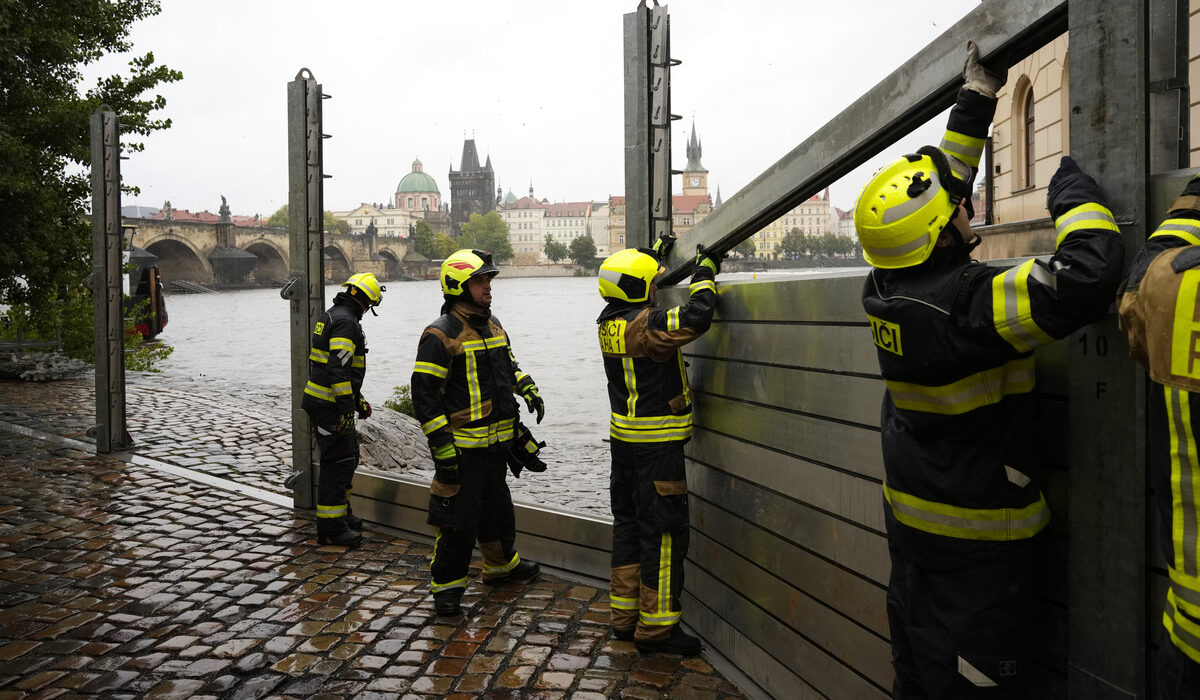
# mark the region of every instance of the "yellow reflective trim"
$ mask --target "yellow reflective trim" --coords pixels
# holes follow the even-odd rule
[[[352,354],[354,353],[355,347],[354,343],[350,339],[342,337],[330,338],[329,345],[330,352],[337,350],[344,350]]]
[[[682,393],[685,407],[690,407],[692,402],[691,397],[690,384],[687,376],[686,365],[683,359],[681,350],[676,349],[676,360],[680,374]]]
[[[883,487],[885,496],[897,520],[909,527],[939,535],[971,540],[1007,541],[1031,538],[1049,523],[1050,515],[1044,498],[1040,493],[1037,501],[1022,508],[1006,508],[986,509],[964,508],[927,500],[891,488],[885,483]]]
[[[657,606],[655,613],[660,614],[671,611],[670,599],[672,543],[672,534],[664,531],[661,535],[660,542]]]
[[[1200,245],[1200,227],[1195,219],[1176,218],[1164,220],[1150,237],[1151,238],[1162,236],[1177,236],[1192,245]]]
[[[627,356],[622,358],[622,365],[624,373],[624,377],[628,396],[626,401],[627,415],[632,418],[636,413],[636,405],[638,396],[636,375],[633,358]]]
[[[1195,662],[1200,663],[1200,627],[1178,610],[1178,600],[1172,587],[1167,594],[1167,601],[1163,616],[1163,623],[1169,634],[1174,645]]]
[[[469,420],[472,421],[482,418],[481,389],[477,372],[478,370],[478,364],[476,356],[472,351],[465,354],[466,360],[466,366],[465,370],[467,382],[468,394]]]
[[[1120,234],[1120,230],[1111,211],[1103,205],[1096,203],[1086,203],[1073,208],[1055,220],[1055,226],[1058,233],[1056,241],[1056,249],[1061,246],[1064,239],[1070,234],[1079,230],[1095,229],[1110,230]]]
[[[448,368],[430,362],[417,361],[414,367],[414,373],[423,373],[428,374],[440,379],[444,379],[448,374]]]
[[[344,517],[348,514],[348,508],[347,504],[329,506],[317,504],[317,518],[328,519]]]
[[[667,427],[683,427],[692,423],[692,414],[657,416],[627,416],[616,413],[610,413],[610,419],[613,426],[640,429],[651,429]]]
[[[944,134],[939,147],[942,151],[973,168],[977,167],[983,154],[987,138],[974,137],[948,130]]]
[[[1200,458],[1197,454],[1197,443],[1193,432],[1188,392],[1163,386],[1166,411],[1166,420],[1169,438],[1170,481],[1172,498],[1172,523],[1173,567],[1188,576],[1197,576],[1200,572],[1200,492]]]
[[[673,307],[667,311],[667,331],[673,331],[677,330],[681,327],[680,314],[680,307]]]
[[[354,368],[365,368],[366,364],[364,355],[354,355],[352,359],[351,366]]]
[[[422,428],[424,434],[428,435],[450,423],[444,414],[436,417],[422,424],[421,428]]]
[[[639,614],[640,623],[652,626],[667,626],[675,624],[680,620],[681,612],[649,613],[642,610]]]
[[[690,438],[692,434],[692,426],[688,425],[684,428],[679,428],[651,430],[641,430],[623,429],[610,425],[610,437],[626,442],[645,443],[666,442],[678,440],[684,440]]]
[[[512,440],[515,436],[515,419],[506,419],[489,425],[470,428],[461,427],[453,429],[454,444],[461,448],[478,448],[487,447],[502,442]]]
[[[638,609],[638,599],[618,596],[610,594],[610,608],[622,610],[634,610]]]
[[[1169,565],[1168,570],[1171,581],[1171,588],[1174,592],[1180,609],[1191,616],[1200,619],[1200,579],[1195,576],[1190,576]]]
[[[341,396],[352,395],[353,392],[350,381],[334,383],[331,388],[332,392],[334,396]]]
[[[1035,359],[1031,356],[1011,361],[999,367],[979,372],[945,385],[931,386],[887,380],[886,384],[896,408],[944,415],[960,415],[984,406],[997,404],[1007,396],[1031,392],[1035,385]]]
[[[435,593],[456,588],[465,588],[467,585],[467,578],[464,577],[457,580],[452,581],[448,583],[442,584],[437,583],[431,580],[430,585],[431,592]]]
[[[513,557],[507,564],[496,567],[489,566],[485,563],[483,567],[483,572],[486,574],[501,574],[506,573],[516,567],[520,562],[520,558],[518,553],[514,553]]]
[[[461,345],[465,352],[477,352],[483,350],[488,350],[507,347],[507,341],[505,336],[495,336],[489,338],[465,342]]]
[[[1000,335],[1019,352],[1028,352],[1039,346],[1054,341],[1053,337],[1043,331],[1032,318],[1032,310],[1029,292],[1029,278],[1036,263],[1036,259],[1031,259],[992,278],[992,300],[994,325]],[[1040,276],[1040,269],[1035,279]]]
[[[304,392],[306,394],[322,400],[333,402],[336,400],[331,390],[327,387],[315,383],[310,380],[307,383]]]
[[[689,295],[693,295],[700,291],[707,290],[716,292],[715,282],[712,280],[704,280],[689,285]]]
[[[1200,288],[1200,270],[1190,269],[1183,272],[1176,300],[1172,328],[1170,372],[1173,376],[1200,379],[1200,337],[1200,320],[1197,307],[1198,286]]]
[[[316,348],[311,348],[308,359],[320,363],[328,363],[329,352]]]

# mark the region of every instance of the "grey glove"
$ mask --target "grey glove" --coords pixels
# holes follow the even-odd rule
[[[997,93],[1004,85],[1008,74],[996,74],[982,65],[979,60],[979,47],[969,39],[967,57],[964,63],[963,74],[965,88],[989,98],[995,98]]]

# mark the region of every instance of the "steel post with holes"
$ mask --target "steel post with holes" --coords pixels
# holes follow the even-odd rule
[[[310,71],[304,67],[288,85],[288,117],[290,280],[280,294],[290,305],[290,343],[292,418],[292,448],[293,476],[290,480],[296,508],[314,508],[317,473],[314,467],[315,438],[306,413],[301,406],[308,377],[308,356],[313,325],[324,309],[323,238],[323,159],[322,100],[326,97]]]
[[[626,240],[628,247],[650,246],[663,234],[669,234],[672,228],[671,175],[671,122],[679,118],[671,113],[670,88],[670,67],[676,63],[669,56],[669,18],[666,6],[646,7],[644,0],[635,12],[624,15],[625,99],[625,202]]]
[[[1146,490],[1143,419],[1145,415],[1144,382],[1130,360],[1127,345],[1113,315],[1080,331],[1068,340],[1069,463],[1068,600],[1068,687],[1072,698],[1113,698],[1146,697]],[[1146,18],[1148,0],[1114,3],[1103,0],[1081,0],[1069,4],[1070,76],[1070,152],[1079,165],[1101,184],[1121,229],[1130,257],[1146,238],[1147,175]]]
[[[92,207],[93,271],[90,278],[94,304],[96,439],[97,452],[106,453],[127,448],[130,444],[126,428],[126,410],[122,268],[123,234],[120,216],[119,120],[114,112],[102,107],[91,115],[90,125]]]

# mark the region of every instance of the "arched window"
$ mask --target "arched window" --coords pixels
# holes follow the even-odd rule
[[[1034,142],[1036,131],[1034,111],[1035,103],[1031,85],[1027,91],[1024,99],[1023,120],[1023,139],[1024,183],[1025,188],[1035,186],[1034,171],[1036,160],[1034,148]]]

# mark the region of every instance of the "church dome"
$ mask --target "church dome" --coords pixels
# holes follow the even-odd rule
[[[404,176],[397,186],[396,194],[409,193],[441,193],[433,177],[423,172],[423,168],[420,160],[414,160],[412,166],[412,172]]]

